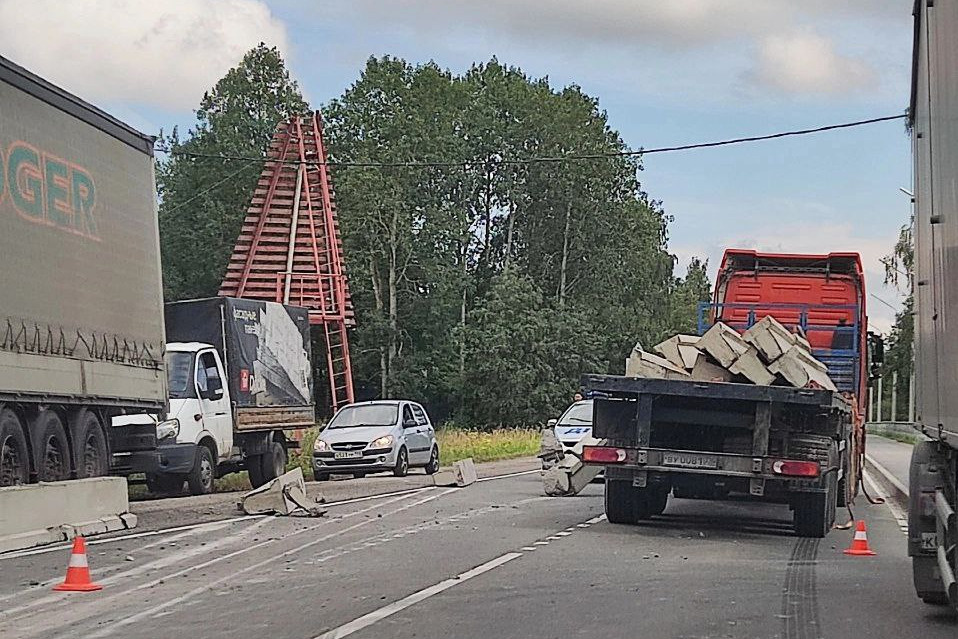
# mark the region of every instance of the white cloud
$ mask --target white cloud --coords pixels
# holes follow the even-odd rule
[[[448,29],[437,29],[441,24],[450,28],[475,29],[504,32],[530,39],[556,41],[591,41],[597,44],[622,43],[638,45],[651,41],[671,47],[693,46],[745,32],[756,32],[772,23],[786,4],[781,0],[670,0],[666,1],[650,0],[524,0],[520,3],[513,0],[416,0],[384,3],[380,0],[354,0],[352,6],[367,19],[392,24],[400,24],[440,35],[448,34]]]
[[[755,68],[749,76],[760,85],[795,94],[836,94],[854,92],[873,87],[878,76],[864,61],[841,55],[836,49],[833,41],[813,33],[792,33],[767,36],[761,39]]]
[[[93,102],[120,102],[146,104],[172,109],[190,108],[196,105],[205,90],[210,87],[251,48],[262,41],[285,50],[287,42],[285,27],[260,0],[31,0],[28,12],[21,0],[0,0],[0,37],[5,55],[45,78]]]

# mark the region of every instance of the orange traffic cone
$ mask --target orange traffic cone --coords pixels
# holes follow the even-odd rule
[[[77,591],[81,592],[101,590],[102,586],[92,582],[89,570],[85,547],[85,541],[80,535],[74,539],[73,547],[66,575],[65,581],[52,589],[56,591]]]
[[[850,547],[844,551],[845,554],[859,556],[873,556],[877,554],[870,549],[867,539],[866,526],[864,520],[858,520],[853,541]]]

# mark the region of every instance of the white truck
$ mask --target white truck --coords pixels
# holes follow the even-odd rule
[[[276,303],[222,297],[166,304],[165,316],[167,339],[165,362],[167,370],[170,410],[157,423],[159,470],[146,476],[151,493],[178,494],[186,482],[192,495],[211,493],[215,477],[246,469],[253,487],[259,487],[284,472],[292,439],[287,432],[314,425],[308,311]]]

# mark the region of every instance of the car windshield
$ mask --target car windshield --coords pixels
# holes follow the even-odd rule
[[[344,428],[364,426],[388,426],[396,424],[398,420],[398,404],[369,404],[349,406],[344,408],[338,412],[328,425],[328,429]]]
[[[593,401],[588,401],[573,405],[564,413],[559,422],[560,425],[591,425],[593,421]]]
[[[168,352],[164,355],[168,378],[168,391],[170,399],[186,399],[194,396],[195,390],[193,371],[194,354],[185,352]]]

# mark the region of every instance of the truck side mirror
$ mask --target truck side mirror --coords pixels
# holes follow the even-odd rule
[[[869,376],[873,379],[878,379],[881,375],[881,369],[884,362],[884,340],[882,336],[875,333],[869,332],[867,336],[868,340],[869,368]]]

